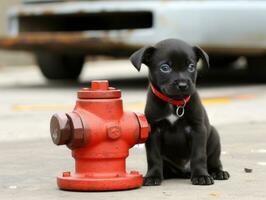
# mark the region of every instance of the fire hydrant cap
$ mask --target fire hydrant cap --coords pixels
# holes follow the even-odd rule
[[[78,98],[83,99],[105,99],[120,98],[121,96],[121,91],[111,87],[109,87],[109,82],[106,80],[97,80],[91,82],[91,88],[84,88],[79,91],[78,92]]]

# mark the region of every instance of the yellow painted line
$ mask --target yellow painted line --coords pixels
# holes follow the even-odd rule
[[[74,103],[73,105],[63,104],[32,104],[34,105],[28,104],[30,105],[16,105],[12,106],[11,110],[16,112],[33,111],[69,111],[73,109],[74,107]],[[223,97],[219,98],[206,98],[202,99],[204,105],[208,105],[219,104],[221,105],[230,103],[234,100],[236,99],[240,100],[246,99],[250,99],[251,97]],[[143,103],[130,103],[124,104],[125,109],[132,110],[139,109],[143,110],[145,106],[145,105],[144,101]]]
[[[33,105],[15,105],[11,107],[12,111],[20,112],[21,111],[51,111],[53,110],[68,111],[74,108],[74,105],[55,104],[37,104]]]
[[[124,105],[124,108],[127,110],[142,110],[143,111],[145,107],[145,103],[128,103]]]
[[[38,104],[20,105],[16,105],[12,106],[11,110],[16,112],[31,111],[69,111],[73,109],[74,108],[74,104],[71,105],[67,104]],[[254,95],[239,95],[237,96],[229,96],[221,97],[207,98],[203,98],[202,101],[204,105],[211,105],[215,104],[220,105],[228,104],[235,100],[251,100],[257,97]],[[130,103],[124,104],[125,109],[128,110],[144,110],[145,104],[144,102],[139,103],[139,102],[135,103]]]
[[[205,105],[218,104],[227,104],[231,102],[233,100],[230,98],[205,98],[207,99],[202,99],[202,103]]]

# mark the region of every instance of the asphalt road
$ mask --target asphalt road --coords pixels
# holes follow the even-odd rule
[[[88,87],[91,79],[109,79],[113,87],[122,89],[124,106],[128,110],[143,112],[147,82],[144,77],[147,71],[144,66],[141,73],[136,72],[128,61],[102,61],[89,63],[84,70],[79,83],[49,83],[42,77],[37,68],[33,66],[19,67],[0,67],[0,150],[1,154],[0,165],[0,199],[100,199],[226,199],[230,200],[237,199],[266,199],[266,142],[265,138],[266,122],[266,84],[257,84],[248,80],[237,72],[233,75],[220,72],[215,75],[202,77],[199,86],[199,91],[210,118],[211,123],[217,127],[222,140],[222,160],[224,164],[224,168],[230,172],[232,178],[227,181],[217,181],[211,186],[192,186],[189,180],[176,179],[164,181],[161,186],[153,187],[144,187],[135,190],[112,192],[70,192],[58,190],[56,184],[55,176],[63,171],[73,170],[74,163],[69,150],[64,146],[54,146],[50,138],[49,127],[49,119],[53,113],[71,111],[74,107],[77,90],[82,87]],[[127,161],[127,167],[129,171],[135,169],[144,174],[146,170],[145,149],[140,145],[133,148]],[[252,169],[252,173],[245,173],[244,168]]]

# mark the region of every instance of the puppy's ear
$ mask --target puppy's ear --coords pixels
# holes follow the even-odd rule
[[[147,46],[145,47],[144,47],[140,49],[135,52],[130,56],[130,60],[131,62],[138,71],[140,71],[141,65],[142,63],[148,65],[150,61],[151,56],[155,49],[155,48],[151,46]]]
[[[194,49],[195,52],[197,57],[197,62],[199,59],[203,59],[202,60],[205,66],[207,66],[209,68],[210,66],[209,61],[209,57],[207,53],[202,49],[198,46],[195,46]]]

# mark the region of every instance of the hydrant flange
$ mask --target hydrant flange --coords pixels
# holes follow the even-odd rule
[[[94,177],[93,174],[85,176],[79,176],[78,174],[74,174],[74,175],[70,172],[63,172],[62,175],[57,177],[57,183],[59,187],[60,188],[65,190],[82,191],[102,191],[123,190],[132,189],[141,187],[143,183],[143,179],[141,173],[140,175],[138,171],[133,171],[128,174],[118,174],[113,177]]]

